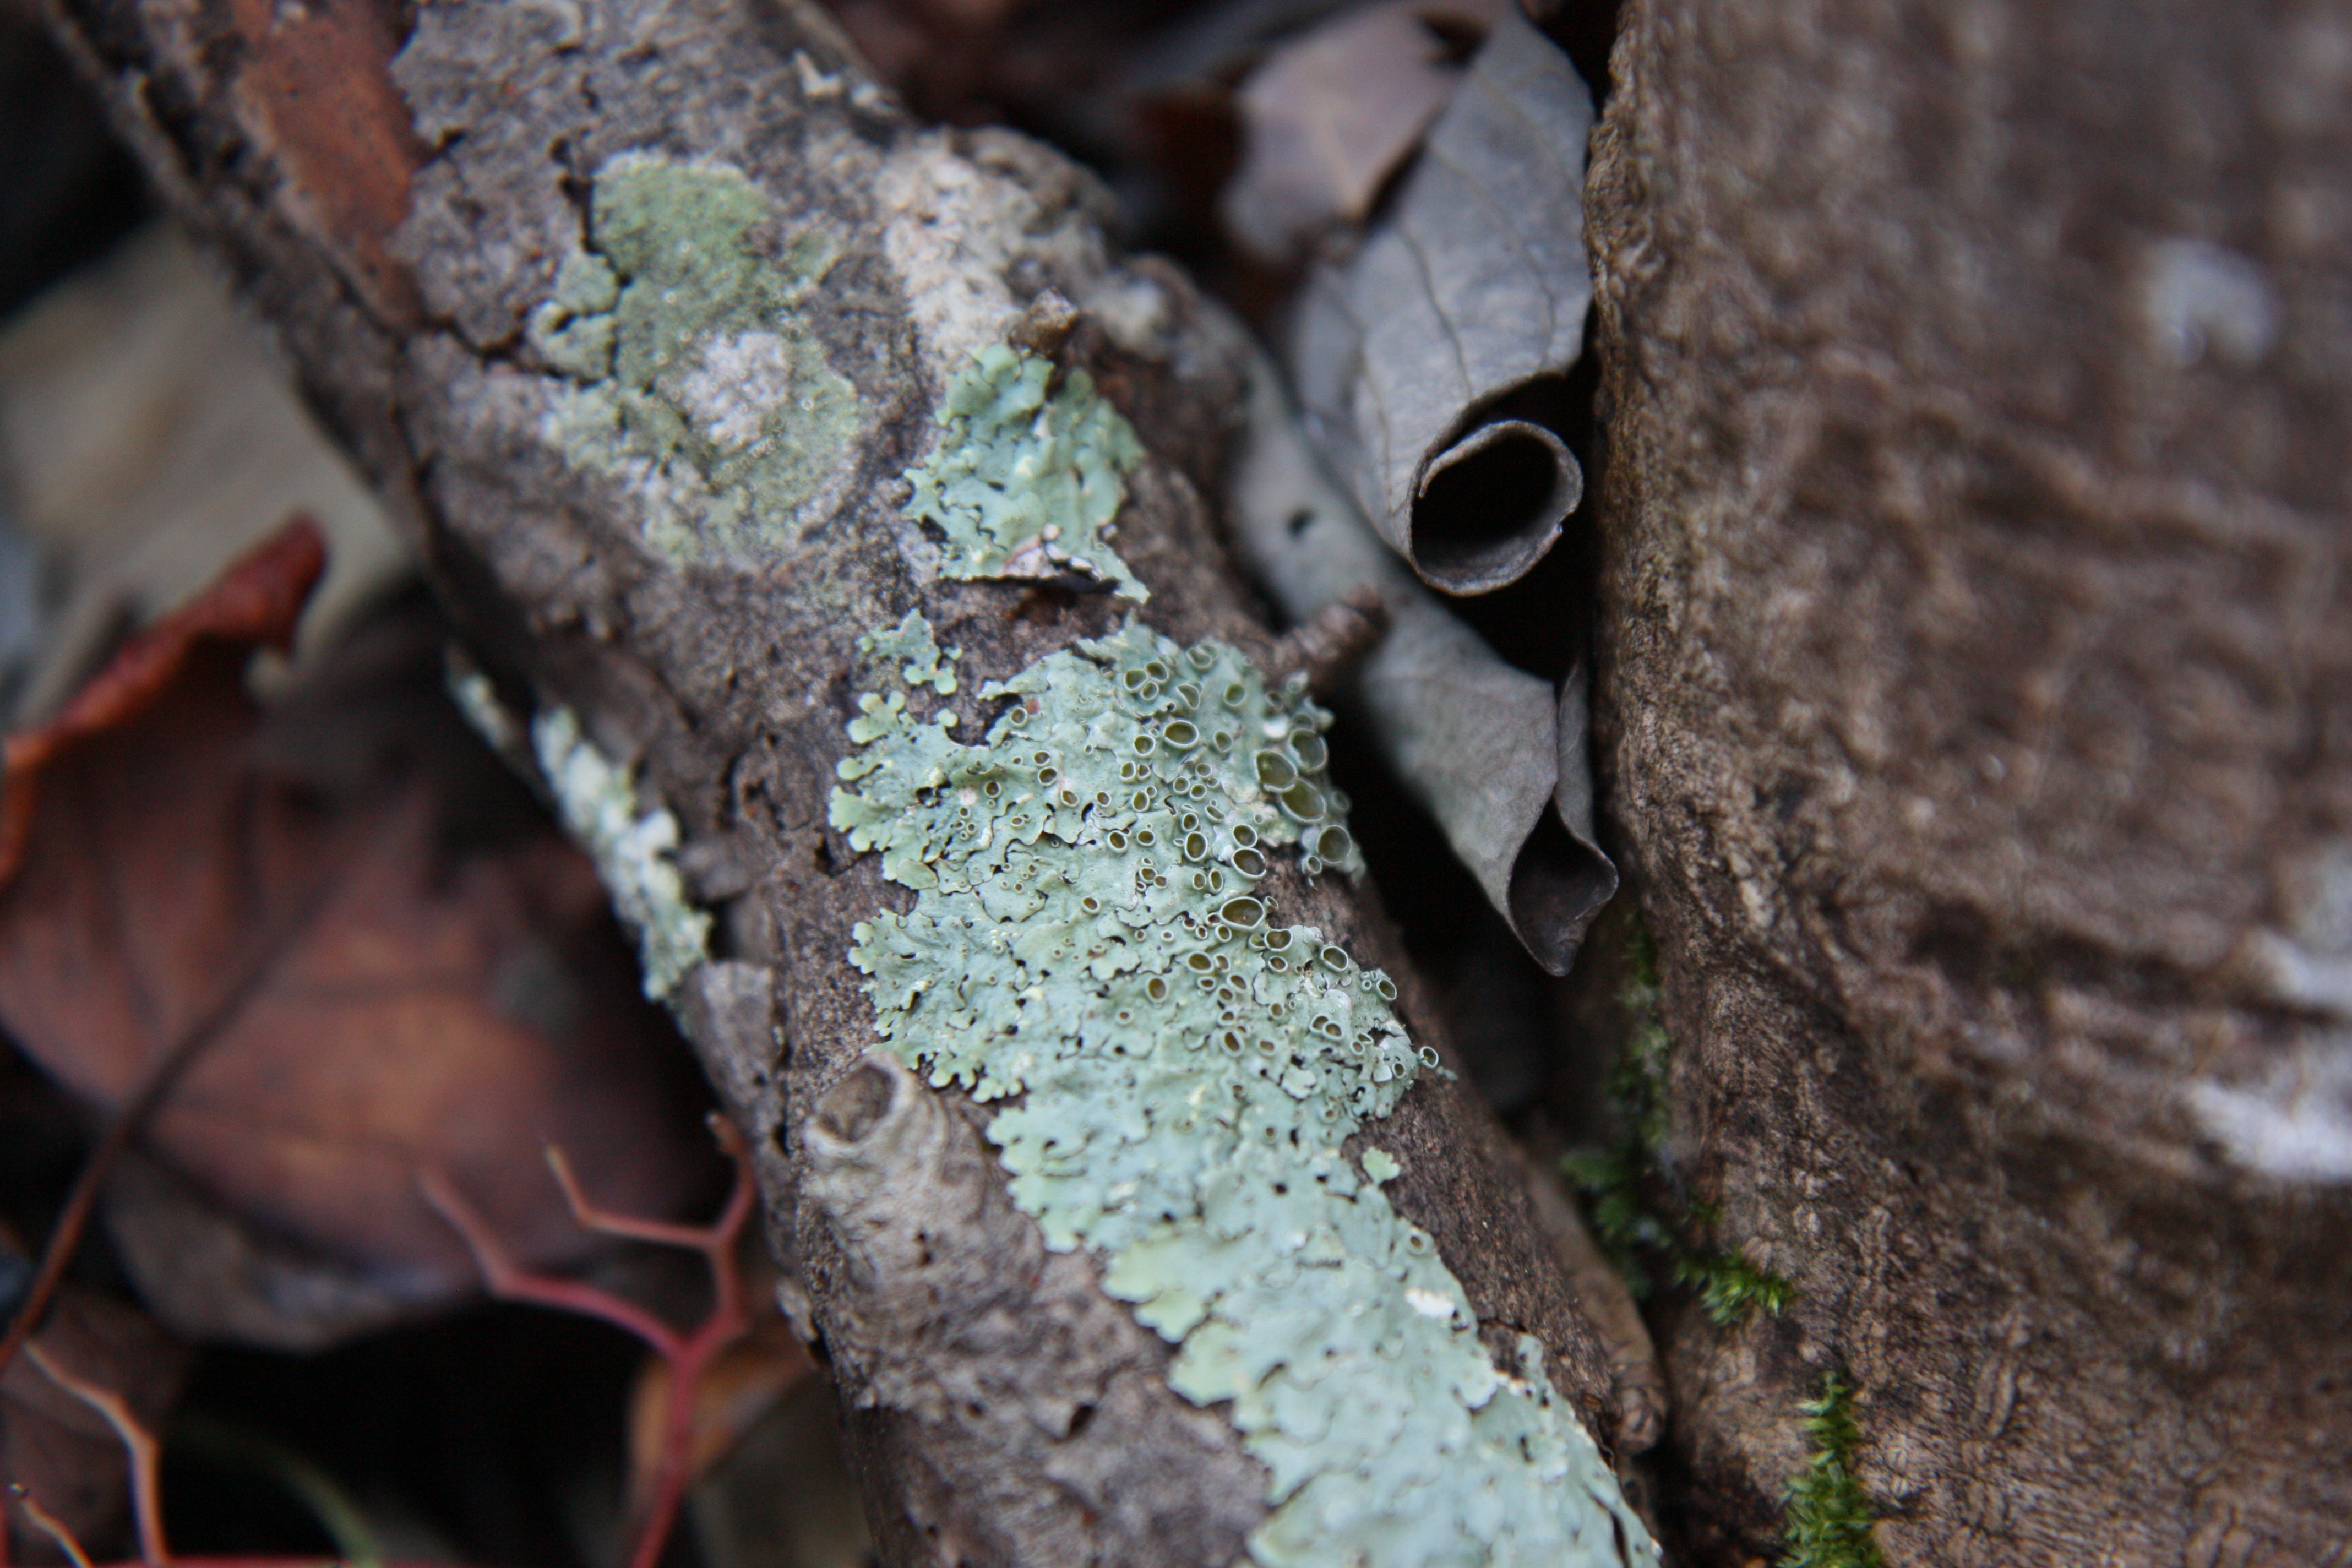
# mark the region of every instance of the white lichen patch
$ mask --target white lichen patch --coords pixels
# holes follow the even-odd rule
[[[1034,181],[1011,171],[1050,158],[1009,132],[934,132],[905,139],[882,163],[874,176],[875,216],[881,227],[883,253],[898,276],[906,308],[932,373],[946,379],[986,344],[1002,341],[1023,309],[1006,279],[1032,269],[1076,292],[1078,281],[1101,275],[1107,260],[1099,229],[1076,205],[1042,204]]]
[[[789,400],[808,396],[800,388],[802,355],[798,346],[774,331],[756,331],[705,341],[695,370],[679,379],[678,398],[681,408],[702,437],[718,447],[745,447],[760,439],[770,414]]]
[[[2292,1183],[2338,1184],[2352,1182],[2352,1031],[2331,1031],[2310,1038],[2256,1083],[2237,1085],[2199,1079],[2187,1085],[2183,1096],[2201,1128],[2236,1164],[2263,1175]]]
[[[1260,885],[1272,856],[1297,845],[1307,871],[1360,865],[1325,768],[1324,715],[1294,685],[1271,693],[1244,657],[1217,643],[1184,648],[1138,626],[1056,654],[978,697],[1003,710],[974,742],[954,739],[982,710],[948,706],[952,682],[927,625],[915,616],[862,644],[870,670],[830,818],[918,898],[914,910],[860,923],[854,950],[885,1041],[932,1080],[1010,1104],[989,1128],[1018,1202],[1058,1250],[1086,1245],[1105,1256],[1104,1288],[1179,1349],[1171,1385],[1197,1405],[1222,1404],[1270,1477],[1271,1513],[1249,1541],[1255,1562],[1276,1566],[1654,1563],[1656,1551],[1593,1443],[1548,1383],[1537,1343],[1522,1337],[1512,1368],[1498,1370],[1479,1340],[1467,1299],[1426,1233],[1395,1212],[1378,1184],[1400,1172],[1392,1155],[1367,1149],[1360,1170],[1340,1152],[1349,1139],[1390,1112],[1435,1053],[1415,1049],[1391,1007],[1395,987],[1310,927],[1275,924]]]
[[[2259,261],[2198,237],[2178,237],[2150,245],[2144,259],[2140,304],[2147,331],[2165,357],[2186,367],[2211,356],[2240,368],[2254,365],[2269,354],[2280,333],[2283,313],[2280,300]]]
[[[572,710],[560,707],[540,712],[531,726],[534,750],[564,825],[593,858],[617,914],[635,936],[639,948],[644,991],[648,999],[663,1000],[708,954],[712,919],[687,900],[679,870],[670,858],[679,840],[678,824],[666,808],[640,814],[631,769],[614,763],[583,735]]]
[[[937,415],[941,435],[927,460],[906,473],[913,490],[905,515],[939,530],[946,542],[940,573],[955,578],[1051,577],[1076,573],[1115,583],[1120,595],[1141,602],[1149,593],[1105,539],[1126,497],[1125,479],[1142,461],[1142,447],[1129,422],[1098,395],[1087,372],[1073,368],[1055,384],[1052,362],[994,342],[977,353],[950,385]]]
[[[530,316],[527,338],[541,363],[574,382],[555,389],[541,419],[540,435],[577,466],[623,480],[636,502],[646,542],[677,559],[753,558],[789,543],[829,509],[853,468],[861,412],[856,394],[800,321],[796,306],[834,261],[833,247],[814,230],[779,247],[777,216],[762,191],[739,170],[721,164],[686,163],[647,153],[626,153],[607,163],[593,180],[587,248],[566,258],[550,297]]]
[[[472,729],[501,757],[514,757],[521,752],[521,737],[515,720],[498,696],[491,680],[477,669],[452,667],[444,683],[456,706]]]

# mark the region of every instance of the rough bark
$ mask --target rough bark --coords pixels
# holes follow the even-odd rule
[[[1213,635],[1265,653],[1207,515],[1241,370],[1170,270],[1115,264],[1100,239],[1101,198],[1059,158],[1013,136],[924,132],[862,84],[824,24],[804,9],[726,3],[427,5],[73,0],[61,24],[161,184],[224,244],[286,342],[304,385],[390,499],[511,705],[568,705],[604,752],[639,765],[641,793],[677,814],[697,895],[721,911],[717,952],[677,993],[679,1010],[731,1112],[756,1133],[771,1234],[839,1372],[877,1531],[893,1563],[1224,1563],[1266,1510],[1265,1475],[1224,1420],[1169,1391],[1169,1348],[1099,1290],[1087,1254],[1047,1254],[960,1103],[863,1057],[874,1018],[846,955],[852,922],[907,900],[824,823],[853,694],[854,638],[919,606],[965,655],[967,690],[1119,620],[1106,596],[931,580],[898,502],[946,375],[1049,287],[1088,311],[1071,344],[1150,447],[1118,525],[1118,550],[1152,591],[1146,621],[1183,639]],[[560,460],[535,431],[542,369],[526,328],[581,237],[587,184],[614,153],[643,150],[742,169],[792,226],[822,228],[842,248],[803,319],[859,402],[845,465],[819,511],[748,554],[678,561],[641,545],[642,496]],[[1507,1149],[1468,1092],[1433,1079],[1416,1088],[1382,1135],[1406,1160],[1398,1206],[1431,1231],[1487,1329],[1538,1335],[1590,1426],[1602,1421],[1610,1375],[1600,1345],[1546,1247]],[[1366,893],[1276,874],[1270,901],[1401,974],[1405,1015],[1423,1039],[1436,1030]]]
[[[1632,0],[1589,195],[1611,432],[1600,692],[1605,786],[1664,958],[1679,1165],[1732,1240],[1799,1287],[1790,1310],[1726,1331],[1689,1310],[1661,1325],[1696,1558],[1726,1562],[1771,1546],[1778,1490],[1805,1454],[1795,1408],[1835,1366],[1852,1382],[1879,1542],[1897,1563],[2352,1562],[2352,369],[2344,282],[2352,256],[2352,24],[2340,7]]]

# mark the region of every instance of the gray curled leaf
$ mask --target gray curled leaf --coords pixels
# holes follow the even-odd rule
[[[1228,489],[1229,509],[1242,552],[1289,616],[1301,622],[1356,588],[1372,587],[1387,611],[1390,629],[1360,666],[1350,689],[1387,763],[1438,821],[1452,847],[1535,959],[1554,974],[1566,973],[1590,921],[1617,888],[1617,871],[1592,839],[1592,787],[1586,751],[1585,694],[1581,670],[1573,673],[1564,692],[1509,665],[1411,575],[1370,531],[1352,498],[1328,476],[1302,435],[1272,363],[1259,355],[1254,374],[1248,426]]]
[[[1572,453],[1536,414],[1579,356],[1592,288],[1583,248],[1581,205],[1586,140],[1593,119],[1590,94],[1568,59],[1512,7],[1497,21],[1405,179],[1392,208],[1346,265],[1318,268],[1302,293],[1288,353],[1311,435],[1333,470],[1349,481],[1379,533],[1431,584],[1453,595],[1487,592],[1520,577],[1549,552],[1583,492],[1583,475]]]

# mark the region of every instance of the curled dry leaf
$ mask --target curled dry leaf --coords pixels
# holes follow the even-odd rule
[[[1618,887],[1617,870],[1592,837],[1591,773],[1586,750],[1582,671],[1571,670],[1564,693],[1505,662],[1470,628],[1418,584],[1372,535],[1350,497],[1328,478],[1304,440],[1272,363],[1257,357],[1249,418],[1227,497],[1243,553],[1290,617],[1301,621],[1369,586],[1385,607],[1389,629],[1363,662],[1352,687],[1386,762],[1437,820],[1454,850],[1535,959],[1553,974],[1566,973],[1588,924]]]
[[[1379,196],[1449,100],[1462,75],[1454,40],[1484,33],[1510,0],[1386,0],[1346,12],[1285,42],[1243,82],[1237,97],[1243,132],[1243,163],[1219,202],[1222,219],[1237,244],[1270,264],[1297,260],[1327,230],[1363,224]]]
[[[473,1290],[466,1251],[415,1193],[415,1173],[429,1164],[460,1179],[519,1255],[539,1265],[577,1258],[584,1245],[540,1157],[560,1142],[632,1209],[662,1214],[690,1201],[709,1176],[677,1072],[685,1058],[661,1015],[645,1005],[595,876],[437,697],[438,631],[398,625],[319,671],[326,700],[293,696],[268,713],[247,697],[242,675],[256,646],[284,643],[322,555],[314,531],[299,521],[237,563],[212,590],[130,645],[48,727],[10,740],[0,810],[0,1023],[56,1079],[103,1114],[117,1111],[194,1023],[248,979],[250,994],[174,1083],[144,1132],[145,1159],[116,1191],[110,1218],[154,1309],[180,1331],[304,1348]]]
[[[240,560],[203,595],[126,647],[47,724],[0,742],[0,889],[15,878],[26,853],[36,813],[68,758],[149,708],[192,662],[227,647],[242,669],[244,654],[257,647],[288,647],[301,606],[324,568],[324,548],[315,525],[304,518],[290,524]]]
[[[1390,211],[1348,264],[1318,268],[1302,291],[1289,360],[1315,439],[1382,537],[1431,584],[1454,595],[1491,591],[1524,574],[1549,550],[1582,494],[1582,472],[1552,426],[1559,379],[1579,356],[1592,289],[1582,244],[1584,146],[1593,116],[1588,91],[1566,57],[1513,8],[1505,9],[1435,126]]]

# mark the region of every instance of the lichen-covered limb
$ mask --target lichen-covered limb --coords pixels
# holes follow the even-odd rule
[[[1039,1194],[1067,1171],[1048,1129],[1019,1132],[945,1079],[936,1090],[872,1059],[882,970],[921,995],[960,975],[857,937],[920,916],[920,848],[828,813],[844,761],[919,710],[960,745],[999,724],[1030,673],[1140,616],[1134,635],[1226,647],[1235,672],[1272,647],[1227,574],[1208,516],[1243,374],[1171,271],[1116,262],[1100,239],[1101,195],[1071,165],[1015,136],[920,130],[858,79],[813,11],[719,0],[532,6],[489,0],[191,11],[155,2],[67,7],[72,37],[165,184],[230,247],[284,332],[309,389],[396,504],[465,626],[484,680],[468,700],[528,734],[646,934],[653,968],[738,1123],[753,1132],[772,1241],[794,1280],[793,1314],[835,1347],[878,1534],[894,1562],[1181,1563],[1315,1559],[1315,1531],[1264,1531],[1283,1500],[1242,1427],[1274,1392],[1186,1376],[1138,1280],[1106,1290],[1104,1249]],[[1339,1196],[1411,1255],[1362,1269],[1367,1310],[1444,1315],[1444,1367],[1398,1408],[1402,1436],[1435,1429],[1444,1455],[1515,1421],[1512,1447],[1549,1477],[1608,1409],[1611,1373],[1484,1110],[1444,1074],[1422,1070],[1378,1124],[1391,1178]],[[1440,1055],[1444,1042],[1362,890],[1310,863],[1356,864],[1288,768],[1312,773],[1311,727],[1254,739],[1288,761],[1231,785],[1289,797],[1248,894],[1226,893],[1232,930],[1313,929],[1360,973],[1382,967],[1402,994],[1349,992],[1351,1018],[1394,1006],[1381,1040]],[[1616,1552],[1616,1538],[1507,1468],[1465,1505],[1464,1530]],[[991,890],[1034,966],[1066,963],[1013,889]],[[1422,1540],[1360,1508],[1385,1561],[1419,1562],[1463,1542]],[[1298,1180],[1362,1170],[1353,1150],[1299,1146]],[[1041,331],[1032,305],[1053,289],[1079,318],[1074,331]],[[1090,795],[1055,842],[1110,832]],[[1296,1314],[1297,1364],[1313,1359],[1318,1317]],[[909,612],[939,633],[931,655],[910,639]]]
[[[1179,1352],[1168,1384],[1196,1405],[1227,1405],[1248,1454],[1266,1466],[1273,1512],[1248,1535],[1249,1555],[1266,1568],[1465,1561],[1570,1564],[1655,1561],[1646,1528],[1549,1379],[1540,1343],[1522,1334],[1499,1367],[1456,1275],[1384,1191],[1406,1168],[1389,1146],[1391,1119],[1418,1079],[1443,1067],[1394,1013],[1398,987],[1315,926],[1282,923],[1268,879],[1294,851],[1306,877],[1359,868],[1322,736],[1331,721],[1296,678],[1272,691],[1239,650],[1211,640],[1182,646],[1133,625],[1065,650],[976,695],[1013,700],[983,734],[964,722],[929,625],[913,614],[860,641],[870,661],[829,815],[917,903],[857,926],[853,952],[890,1049],[938,1085],[961,1084],[982,1103],[1019,1100],[987,1123],[1017,1206],[1038,1218],[1048,1249],[1087,1248],[1105,1260],[1102,1288]]]

